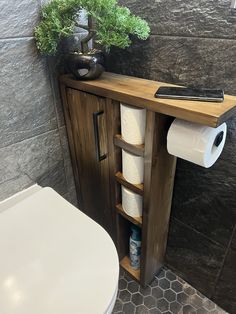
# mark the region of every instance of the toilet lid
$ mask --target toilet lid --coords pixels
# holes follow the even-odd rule
[[[103,228],[65,200],[50,188],[44,188],[10,208],[0,213],[0,314],[101,314],[106,312],[116,293],[119,271],[119,265],[116,250],[112,240]]]

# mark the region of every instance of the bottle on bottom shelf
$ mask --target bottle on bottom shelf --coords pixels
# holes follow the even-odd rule
[[[138,227],[134,225],[132,225],[131,228],[130,245],[129,249],[130,253],[130,264],[133,269],[139,269],[140,267],[141,248],[141,229]]]

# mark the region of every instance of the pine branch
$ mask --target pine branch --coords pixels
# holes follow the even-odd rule
[[[53,55],[57,52],[61,39],[73,35],[75,27],[77,26],[88,31],[88,35],[81,41],[82,49],[84,52],[88,51],[88,42],[96,35],[96,41],[108,50],[112,46],[123,48],[129,47],[131,43],[130,35],[134,35],[143,40],[147,39],[150,33],[150,29],[146,21],[138,17],[131,14],[129,9],[123,6],[119,6],[116,0],[52,0],[43,6],[41,14],[42,19],[38,26],[35,29],[35,35],[37,47],[42,54]],[[83,7],[89,14],[88,19],[88,25],[84,25],[77,22],[78,14]],[[92,17],[95,23],[93,26]]]

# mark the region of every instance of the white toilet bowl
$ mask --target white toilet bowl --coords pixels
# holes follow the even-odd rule
[[[50,188],[41,188],[35,187],[32,193],[26,192],[24,197],[20,196],[14,197],[7,202],[0,203],[0,314],[106,314],[111,313],[115,303],[118,285],[119,265],[116,249],[112,240],[103,228],[65,200]]]

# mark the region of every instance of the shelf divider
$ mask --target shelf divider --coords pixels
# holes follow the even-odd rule
[[[141,215],[140,217],[132,217],[126,214],[121,204],[117,204],[119,205],[116,205],[116,209],[119,214],[121,214],[121,215],[132,223],[140,227],[142,227],[142,219]]]
[[[143,157],[144,155],[144,145],[136,145],[130,144],[125,141],[120,134],[116,134],[114,137],[114,145],[115,145],[135,155]]]
[[[142,196],[143,196],[143,184],[134,184],[130,183],[124,178],[122,173],[121,172],[117,172],[115,175],[117,182],[118,182],[132,191]]]
[[[135,280],[140,281],[140,269],[134,270],[136,269],[133,269],[130,265],[130,260],[128,256],[125,256],[120,262],[121,267],[125,269]]]

